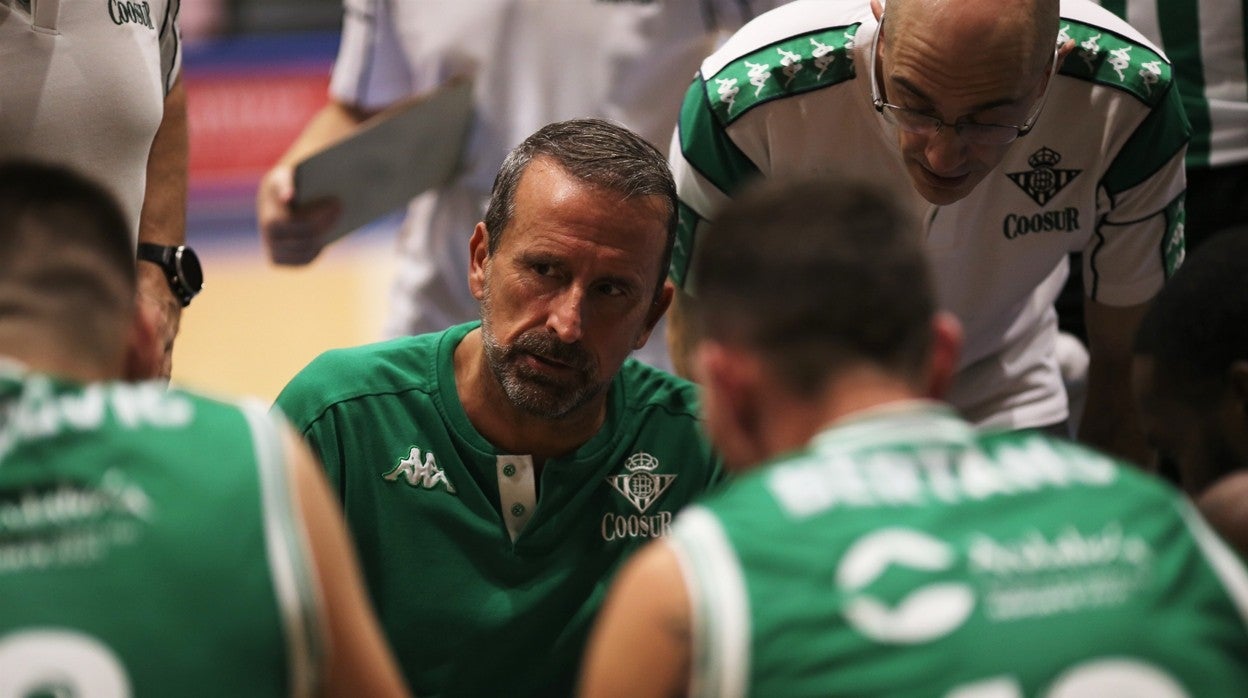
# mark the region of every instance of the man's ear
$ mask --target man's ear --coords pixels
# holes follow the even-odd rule
[[[700,400],[710,438],[730,469],[739,470],[762,459],[765,454],[760,411],[763,407],[758,391],[767,380],[758,358],[739,349],[710,340],[697,341],[691,353],[692,378],[703,388]]]
[[[941,310],[932,318],[932,344],[927,368],[926,397],[942,401],[951,389],[957,369],[963,338],[961,324],[953,314]]]
[[[669,278],[664,283],[657,297],[648,309],[643,331],[634,344],[633,350],[641,349],[647,342],[654,328],[671,304],[675,290],[674,285]]]
[[[127,336],[123,362],[122,378],[127,381],[140,381],[160,377],[164,356],[163,345],[158,336],[153,319],[138,306],[132,314],[132,321]]]
[[[485,284],[485,268],[489,254],[489,233],[484,222],[478,222],[470,239],[469,245],[470,249],[470,264],[468,280],[471,292],[478,301],[483,300]]]

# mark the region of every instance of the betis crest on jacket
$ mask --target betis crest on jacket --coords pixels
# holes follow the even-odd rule
[[[637,452],[630,456],[625,463],[627,473],[606,478],[613,488],[629,500],[640,513],[644,513],[668,488],[677,476],[673,474],[657,474],[653,472],[659,467],[659,462],[653,455],[643,452]]]

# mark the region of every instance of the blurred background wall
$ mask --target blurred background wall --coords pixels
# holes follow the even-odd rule
[[[255,189],[262,173],[276,161],[315,111],[324,104],[341,21],[341,0],[182,0],[181,23],[185,45],[183,78],[187,86],[190,136],[190,198],[188,210],[188,243],[198,251],[205,269],[205,290],[183,314],[181,334],[175,347],[173,374],[174,383],[219,393],[253,395],[270,401],[295,372],[323,350],[380,339],[387,288],[393,271],[394,221],[382,221],[333,244],[310,267],[280,268],[269,264],[259,243],[254,210]]]

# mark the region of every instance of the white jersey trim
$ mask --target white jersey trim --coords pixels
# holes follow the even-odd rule
[[[678,561],[690,600],[692,653],[689,695],[723,698],[738,698],[746,695],[749,681],[751,654],[750,606],[739,561],[718,519],[707,509],[695,505],[686,509],[677,519],[670,537],[665,539]]]
[[[250,427],[260,479],[267,556],[286,636],[291,696],[311,696],[319,691],[320,661],[319,625],[316,610],[320,607],[317,588],[312,580],[308,542],[296,511],[280,426],[282,418],[270,414],[260,401],[246,401],[240,405]]]
[[[1248,629],[1248,573],[1239,559],[1213,531],[1190,502],[1183,500],[1178,503],[1179,510],[1193,538],[1238,611],[1240,618]]]

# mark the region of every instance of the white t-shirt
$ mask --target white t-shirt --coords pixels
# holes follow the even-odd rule
[[[413,201],[401,240],[401,265],[394,289],[387,333],[397,335],[435,331],[478,316],[477,304],[467,289],[468,239],[483,213],[493,178],[508,151],[545,124],[576,117],[604,117],[623,123],[665,151],[684,94],[701,60],[729,33],[758,12],[781,4],[781,0],[683,0],[622,2],[606,0],[432,0],[392,3],[371,0],[347,0],[342,43],[331,81],[331,95],[340,102],[370,109],[381,108],[410,95],[432,90],[460,73],[475,75],[476,117],[465,156],[466,172],[457,182]],[[668,366],[662,333],[657,331],[637,357],[660,366]]]
[[[1052,303],[1067,275],[1067,253],[1083,250],[1086,293],[1099,302],[1120,307],[1148,301],[1182,259],[1183,158],[1188,131],[1166,61],[1146,40],[1121,20],[1086,0],[1063,1],[1060,41],[1072,37],[1078,44],[1054,80],[1038,123],[968,197],[950,206],[928,206],[912,188],[898,151],[896,135],[872,106],[868,74],[870,44],[878,25],[866,0],[832,3],[821,0],[799,0],[752,21],[702,64],[703,89],[689,91],[671,156],[684,209],[672,274],[683,286],[694,244],[712,244],[702,226],[742,182],[750,177],[833,173],[867,179],[884,186],[924,214],[924,228],[941,306],[957,314],[966,331],[963,356],[950,400],[972,422],[1006,429],[1056,424],[1067,417],[1066,397],[1053,351],[1057,323]]]
[[[179,0],[92,2],[37,0],[32,9],[13,0],[5,0],[0,6],[0,65],[4,66],[0,99],[0,156],[32,158],[72,167],[110,189],[117,196],[137,241],[139,217],[145,193],[147,162],[152,142],[163,116],[164,98],[180,73],[181,63],[180,41],[176,22]]]

